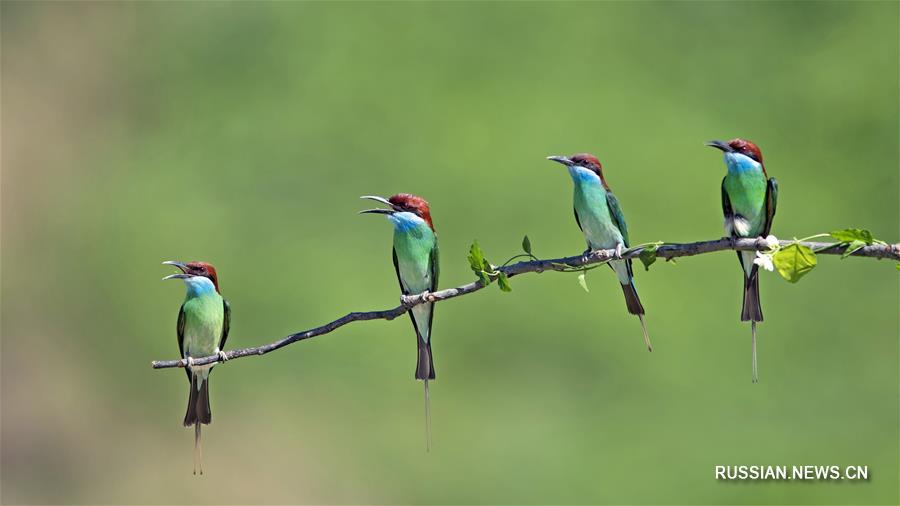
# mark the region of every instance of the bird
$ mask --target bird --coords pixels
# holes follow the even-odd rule
[[[213,355],[217,355],[223,363],[228,358],[222,350],[229,334],[231,313],[230,304],[220,294],[216,269],[211,264],[204,262],[192,262],[166,261],[162,264],[176,266],[182,272],[164,277],[163,280],[180,279],[184,281],[186,288],[186,296],[178,314],[176,330],[178,344],[190,387],[187,408],[183,423],[185,427],[193,426],[195,431],[194,472],[196,476],[199,463],[199,474],[203,474],[202,463],[201,424],[211,424],[211,413],[209,401],[209,375],[215,363],[206,365],[194,366],[194,359]]]
[[[385,214],[394,227],[392,259],[400,288],[403,296],[432,293],[437,289],[439,274],[439,252],[437,238],[431,216],[428,202],[422,198],[411,194],[400,193],[386,199],[378,196],[362,196],[361,199],[375,200],[388,207],[364,210],[359,213]],[[410,308],[409,313],[416,336],[417,346],[417,359],[414,378],[424,382],[426,434],[426,451],[430,451],[431,443],[429,381],[436,379],[432,353],[431,336],[434,308],[434,302],[426,302]]]
[[[628,230],[620,204],[608,185],[603,174],[602,166],[596,156],[586,153],[580,153],[570,157],[555,155],[546,158],[566,166],[574,184],[574,211],[575,219],[587,242],[586,257],[592,250],[605,249],[615,249],[617,259],[607,262],[615,273],[622,288],[629,313],[636,315],[640,321],[646,346],[649,352],[653,350],[644,319],[645,311],[639,298],[634,283],[631,259],[621,259],[623,250],[630,246]]]
[[[725,233],[730,238],[765,237],[769,235],[776,209],[778,190],[777,179],[768,177],[759,147],[751,141],[739,138],[728,141],[715,140],[707,142],[706,145],[723,151],[727,172],[721,183],[721,194]],[[759,291],[758,265],[754,264],[755,252],[738,251],[737,256],[742,268],[744,283],[741,321],[750,321],[752,338],[752,383],[758,383],[757,352],[757,322],[763,321],[763,315],[760,304]]]

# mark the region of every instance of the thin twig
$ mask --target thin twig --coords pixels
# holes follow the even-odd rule
[[[266,354],[293,343],[329,333],[351,322],[380,319],[391,320],[405,313],[414,306],[427,302],[438,302],[478,291],[487,286],[479,280],[464,285],[435,292],[402,297],[400,306],[387,310],[366,312],[354,312],[319,327],[293,334],[271,343],[257,347],[241,348],[224,352],[228,360],[249,356]],[[659,245],[655,255],[659,258],[672,258],[698,255],[722,250],[763,251],[770,249],[763,239],[740,239],[722,238],[717,240],[678,244],[672,243]],[[615,257],[615,250],[598,250],[585,257],[581,255],[555,259],[525,261],[502,267],[495,268],[510,277],[531,272],[560,271],[587,265],[603,263]],[[859,249],[850,255],[856,257],[885,258],[900,260],[900,244],[873,244]],[[842,243],[800,242],[819,254],[841,255],[848,245]],[[185,367],[182,360],[152,361],[153,369]],[[219,356],[213,355],[194,359],[194,365],[205,365],[221,361]],[[622,258],[636,258],[647,246],[627,250],[623,253]],[[791,245],[794,241],[781,241],[782,246]]]

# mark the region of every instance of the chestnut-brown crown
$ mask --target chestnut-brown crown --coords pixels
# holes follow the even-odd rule
[[[211,280],[217,292],[219,292],[219,287],[216,270],[213,265],[206,262],[196,261],[192,262],[189,262],[185,264],[184,272],[193,276],[201,276],[206,277]]]
[[[602,166],[597,157],[589,153],[579,153],[570,157],[570,160],[579,166],[583,167],[594,172],[600,177],[602,185],[609,191],[609,187],[602,172]]]
[[[739,138],[736,138],[728,141],[729,146],[735,151],[751,158],[761,164],[763,163],[762,153],[756,144],[747,140]]]
[[[399,211],[410,212],[415,214],[424,220],[428,224],[430,228],[434,229],[430,213],[430,208],[428,202],[422,198],[411,194],[401,193],[393,196],[388,199],[391,204]]]

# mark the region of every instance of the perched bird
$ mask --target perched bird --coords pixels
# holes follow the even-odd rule
[[[214,364],[193,366],[194,359],[217,354],[222,362],[228,359],[222,350],[228,336],[230,325],[230,305],[220,294],[216,270],[211,264],[204,262],[188,262],[167,261],[162,264],[173,265],[183,272],[164,277],[163,280],[182,279],[186,286],[186,298],[180,308],[177,321],[177,339],[190,387],[188,404],[183,423],[186,427],[193,425],[195,430],[194,474],[197,474],[198,465],[202,476],[201,424],[208,424],[212,421],[209,400],[209,375]]]
[[[776,178],[768,178],[759,148],[752,142],[737,138],[727,142],[718,140],[708,142],[707,145],[722,150],[727,168],[727,173],[722,182],[721,193],[725,233],[732,238],[756,237],[769,235],[776,209],[778,188]],[[759,297],[758,265],[754,264],[755,252],[739,251],[737,255],[744,272],[744,285],[741,321],[751,321],[752,341],[752,380],[755,384],[758,380],[756,323],[763,321]]]
[[[560,163],[567,167],[574,184],[574,212],[576,221],[587,242],[586,255],[595,249],[615,249],[619,258],[629,243],[628,230],[623,213],[618,201],[611,191],[603,175],[601,164],[595,156],[584,153],[571,156],[551,156],[547,159]],[[639,318],[648,350],[653,351],[643,316],[645,312],[634,286],[632,265],[630,259],[623,260],[612,260],[607,263],[616,274],[623,290],[628,311]]]
[[[376,196],[363,196],[362,199],[369,199],[385,204],[388,208],[368,209],[359,213],[385,214],[394,226],[393,245],[393,262],[402,294],[411,295],[436,291],[439,274],[439,253],[437,239],[431,217],[428,203],[420,197],[409,194],[398,194],[387,199]],[[417,364],[414,378],[424,382],[426,421],[426,448],[430,450],[430,415],[428,381],[435,379],[431,342],[431,333],[433,317],[433,302],[426,302],[412,308],[409,312],[417,339]]]

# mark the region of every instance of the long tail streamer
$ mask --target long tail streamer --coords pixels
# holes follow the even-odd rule
[[[639,319],[641,324],[645,343],[648,349],[651,353],[653,350],[645,323],[643,314],[638,314]]]
[[[426,379],[424,383],[425,416],[426,436],[426,452],[430,452],[431,444],[432,443],[431,428],[430,401],[428,380]]]
[[[751,324],[752,338],[752,383],[758,383],[758,377],[757,354],[757,322],[752,320]]]
[[[202,461],[202,453],[201,430],[201,424],[199,421],[195,423],[195,438],[194,461],[194,475],[198,474],[197,470],[199,466],[199,474],[203,476]]]

